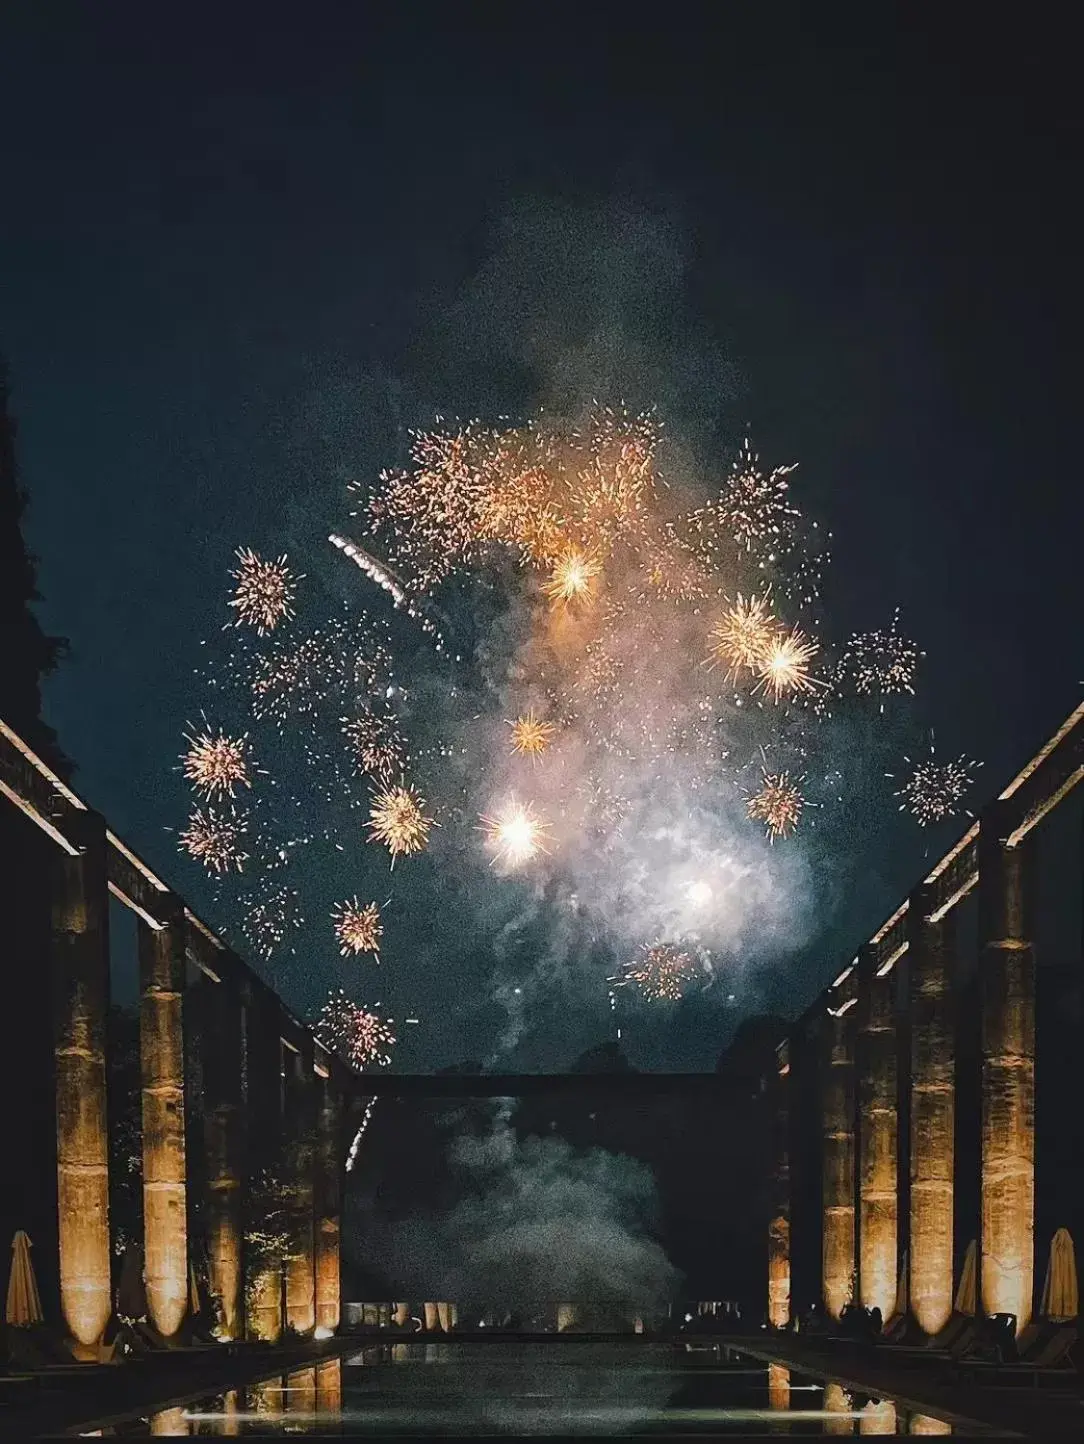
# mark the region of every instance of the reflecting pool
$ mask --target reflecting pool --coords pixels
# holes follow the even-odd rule
[[[855,1393],[835,1381],[824,1382],[777,1364],[765,1364],[722,1344],[707,1342],[533,1342],[512,1340],[472,1341],[377,1343],[317,1364],[115,1427],[115,1434],[347,1433],[353,1436],[576,1435],[580,1436],[758,1434],[861,1435],[985,1433],[981,1427],[954,1426],[883,1399]]]

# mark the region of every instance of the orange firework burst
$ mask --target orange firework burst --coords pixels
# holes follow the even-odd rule
[[[759,790],[747,797],[747,814],[751,819],[763,822],[769,840],[774,842],[777,837],[784,838],[792,834],[798,826],[804,802],[799,786],[790,778],[788,773],[771,774],[764,772]]]
[[[380,919],[380,911],[377,903],[360,904],[356,897],[338,904],[331,910],[335,934],[340,946],[340,954],[344,956],[369,952],[375,955],[379,953],[383,929]]]
[[[236,581],[234,595],[228,604],[236,610],[235,626],[253,626],[261,637],[273,631],[283,619],[294,616],[293,605],[297,582],[304,578],[294,575],[286,564],[287,558],[285,554],[275,560],[265,562],[251,548],[237,548],[239,566],[229,573]]]
[[[486,835],[487,844],[494,853],[493,863],[516,869],[540,854],[548,854],[548,844],[551,839],[548,825],[535,811],[531,803],[523,804],[512,798],[496,815],[481,817],[482,829]]]
[[[654,1001],[679,1001],[696,971],[695,959],[688,952],[673,944],[660,943],[650,946],[643,946],[636,957],[622,966],[620,973],[610,980],[618,986],[634,986],[644,998]]]
[[[601,574],[601,565],[596,556],[578,547],[567,547],[554,564],[550,577],[542,589],[554,605],[569,605],[575,602],[586,602],[591,598],[596,580]]]
[[[384,844],[392,855],[393,865],[396,857],[421,852],[426,846],[434,820],[425,814],[425,799],[411,786],[401,784],[381,790],[372,800],[368,827],[371,838]]]
[[[236,786],[251,787],[246,756],[247,736],[235,738],[222,733],[213,733],[206,729],[198,734],[184,734],[189,747],[182,757],[184,775],[204,797],[211,798],[217,793],[232,796]]]
[[[543,754],[556,730],[555,725],[538,718],[533,710],[507,723],[512,730],[512,751],[519,755],[528,756],[535,760]]]
[[[809,673],[809,664],[818,651],[817,644],[807,639],[797,627],[788,634],[776,636],[772,641],[768,652],[762,659],[757,668],[760,680],[754,690],[771,693],[777,703],[787,693],[813,692],[817,684]]]
[[[712,660],[726,665],[730,674],[735,677],[743,670],[759,672],[772,655],[777,639],[777,623],[768,607],[767,597],[750,596],[747,600],[739,592],[735,600],[712,630],[710,656]]]

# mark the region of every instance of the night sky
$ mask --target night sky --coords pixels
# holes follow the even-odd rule
[[[1067,36],[1030,30],[957,32],[928,17],[849,6],[663,7],[638,27],[607,7],[146,6],[9,3],[0,19],[0,346],[11,367],[32,547],[39,557],[43,623],[72,640],[71,656],[47,687],[48,716],[78,768],[75,784],[131,844],[216,920],[215,904],[167,830],[183,823],[187,791],[175,768],[183,727],[204,699],[192,687],[202,639],[218,637],[234,547],[288,553],[330,599],[362,600],[359,579],[326,551],[327,531],[348,528],[345,483],[401,459],[404,429],[442,415],[518,415],[571,392],[659,404],[669,431],[696,455],[717,455],[749,433],[771,461],[799,460],[802,504],[835,533],[828,605],[837,631],[886,623],[895,604],[927,653],[911,729],[935,728],[938,751],[984,759],[975,801],[998,787],[1077,701],[1082,674],[1077,340],[1082,326],[1077,124]],[[817,903],[804,943],[731,1007],[723,989],[638,1025],[641,1060],[661,1066],[710,1066],[742,1011],[802,1006],[889,911],[954,828],[931,839],[892,814],[886,791],[883,815],[854,817],[854,848],[813,879]],[[489,973],[484,946],[440,937],[442,895],[423,865],[415,912],[402,908],[388,938],[386,1006],[423,1019],[399,1053],[401,1066],[436,1066],[487,1053],[496,1023],[483,1006]],[[334,971],[306,958],[273,975],[287,997],[309,1010]],[[540,1045],[528,1065],[556,1064],[605,1032],[602,1015]]]

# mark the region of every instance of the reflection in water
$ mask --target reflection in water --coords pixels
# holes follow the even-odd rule
[[[317,1411],[321,1414],[337,1414],[341,1412],[342,1404],[342,1360],[338,1356],[317,1365],[316,1373]]]
[[[945,1421],[923,1414],[912,1414],[910,1422],[909,1432],[913,1435],[947,1435],[952,1433],[952,1426]]]
[[[235,1389],[225,1391],[222,1401],[222,1418],[220,1426],[217,1432],[228,1437],[241,1434],[240,1405],[239,1391]]]
[[[271,1379],[248,1385],[246,1389],[246,1411],[255,1414],[278,1414],[281,1406],[283,1381],[280,1376]]]
[[[150,1432],[153,1435],[173,1436],[178,1435],[188,1436],[189,1428],[185,1409],[180,1406],[160,1411],[152,1415],[149,1422]]]
[[[851,1399],[842,1385],[831,1381],[824,1386],[823,1404],[826,1416],[824,1422],[824,1433],[831,1435],[848,1435],[854,1432],[853,1408]],[[841,1416],[837,1418],[829,1417],[833,1415]]]
[[[769,1404],[772,1410],[784,1411],[790,1409],[790,1371],[785,1365],[770,1363],[768,1367],[768,1382]]]
[[[316,1413],[316,1370],[314,1366],[297,1370],[288,1375],[286,1379],[283,1400],[283,1412],[290,1416],[296,1416],[302,1419],[311,1420]]]
[[[864,1435],[894,1435],[897,1431],[897,1417],[895,1405],[891,1400],[872,1401],[862,1409],[859,1424],[859,1434]]]

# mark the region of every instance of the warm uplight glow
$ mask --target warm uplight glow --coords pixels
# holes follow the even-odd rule
[[[912,1038],[911,1158],[909,1284],[911,1312],[926,1334],[936,1335],[951,1317],[953,1292],[954,1140],[955,1096],[953,1034],[949,1019],[951,945],[950,922],[934,923],[924,918],[912,934],[911,988]]]

